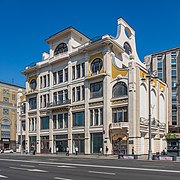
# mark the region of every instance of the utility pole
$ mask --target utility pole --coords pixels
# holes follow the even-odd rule
[[[150,66],[148,72],[148,79],[149,85],[148,83],[149,87],[148,95],[149,99],[149,145],[148,156],[148,160],[152,160],[152,148],[151,137],[152,139],[151,134],[151,124],[152,126],[151,117],[151,86],[152,72],[152,58],[153,58],[151,55]]]
[[[20,146],[20,150],[21,156],[23,154],[22,149],[22,104],[20,104],[20,144],[21,148]]]

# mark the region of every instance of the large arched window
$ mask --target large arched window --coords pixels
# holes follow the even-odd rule
[[[101,70],[103,66],[103,61],[101,60],[103,59],[97,58],[93,60],[91,64],[91,69],[92,73],[98,74]]]
[[[132,50],[130,45],[128,44],[130,43],[125,42],[123,48],[124,46],[125,51],[128,55],[132,54]]]
[[[115,98],[126,96],[127,96],[127,85],[123,82],[119,82],[115,84],[112,91],[112,97]]]
[[[7,119],[3,119],[1,123],[1,137],[4,138],[10,138],[10,121]]]
[[[56,48],[54,52],[54,55],[57,55],[61,53],[69,51],[68,50],[68,48],[66,44],[64,43],[60,43],[62,44],[59,44]]]

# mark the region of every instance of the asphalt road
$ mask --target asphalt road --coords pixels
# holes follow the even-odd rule
[[[2,154],[0,157],[0,179],[25,180],[51,180],[55,179],[64,180],[99,180],[103,179],[112,180],[116,179],[119,180],[170,180],[180,180],[180,162],[154,161],[127,160],[93,159],[65,157],[58,157],[45,156],[47,157],[31,156],[7,155]]]

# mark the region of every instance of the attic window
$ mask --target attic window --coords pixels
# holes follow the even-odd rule
[[[59,55],[57,54],[63,53],[68,51],[68,48],[66,44],[64,43],[60,43],[56,48],[54,52],[54,55]]]
[[[132,50],[130,45],[128,44],[130,43],[125,42],[123,47],[124,47],[125,52],[129,55],[132,54]]]

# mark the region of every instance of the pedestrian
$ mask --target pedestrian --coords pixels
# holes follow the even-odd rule
[[[25,152],[27,156],[28,153],[28,148],[27,146]]]
[[[78,147],[76,145],[75,150],[75,155],[78,155]]]
[[[100,155],[102,155],[102,146],[100,149]]]
[[[132,155],[134,155],[134,147],[132,147]]]
[[[51,146],[49,149],[49,153],[51,153]]]
[[[166,146],[164,150],[165,154],[166,155],[167,155],[167,151]]]
[[[107,146],[106,147],[106,157],[108,154],[108,150],[109,150]]]
[[[66,152],[66,156],[69,156],[69,147],[67,145]]]

